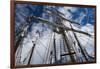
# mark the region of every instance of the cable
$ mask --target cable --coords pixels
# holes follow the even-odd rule
[[[42,60],[44,61],[44,59],[40,54],[36,48],[35,50]]]

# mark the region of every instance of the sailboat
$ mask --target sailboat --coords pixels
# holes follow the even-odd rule
[[[93,62],[95,61],[94,48],[94,34],[92,34],[88,32],[81,30],[81,25],[80,21],[76,21],[71,20],[65,17],[68,15],[60,11],[60,9],[65,9],[65,7],[59,7],[61,8],[54,6],[46,6],[42,7],[42,11],[40,12],[38,8],[34,9],[34,8],[31,7],[35,5],[24,5],[27,7],[23,9],[27,10],[27,9],[31,10],[31,12],[29,12],[33,14],[23,13],[21,12],[23,11],[24,13],[24,10],[22,10],[16,12],[16,16],[20,17],[20,18],[22,17],[24,21],[21,26],[20,28],[20,32],[16,32],[15,37],[15,64],[18,65],[28,65],[45,64],[63,64],[76,63]],[[36,9],[37,9],[37,12],[42,13],[42,16],[33,15],[36,13]],[[89,52],[87,48],[89,47],[89,49],[92,49],[92,52]],[[31,25],[31,32],[29,32],[30,28]],[[81,21],[82,17],[80,17],[80,19]],[[15,23],[17,23],[16,21]]]

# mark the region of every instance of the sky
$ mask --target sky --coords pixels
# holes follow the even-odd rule
[[[68,7],[65,6],[63,7],[61,5],[61,8],[64,8],[65,7],[65,10],[67,11],[63,11],[68,13],[66,14],[65,12],[66,17],[67,16],[70,14],[69,18],[68,16],[67,18],[71,20],[77,22],[81,22],[79,23],[83,26],[87,24],[88,23],[94,25],[95,21],[94,16],[95,18],[95,8],[87,8],[83,7],[85,8],[81,7],[69,7],[75,9],[74,11],[71,9],[66,9]],[[27,4],[23,4],[23,8],[22,5],[18,4],[16,7],[16,13],[18,12],[19,14],[19,9],[17,8],[21,8],[21,11],[20,12],[24,11],[22,12],[26,14],[26,18],[28,16],[32,16],[33,15],[38,17],[42,17],[43,14],[43,10],[45,7],[49,7],[46,5],[35,5]],[[29,29],[27,30],[30,32],[31,32],[33,23],[38,22],[37,20],[33,20],[31,24]],[[16,21],[20,21],[20,20],[19,16],[15,15],[18,17],[16,17]],[[57,6],[54,8],[59,9],[60,6]]]

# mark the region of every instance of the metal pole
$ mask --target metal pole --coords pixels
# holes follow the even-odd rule
[[[85,54],[85,52],[84,52],[82,47],[75,33],[72,31],[77,42],[79,47],[80,47],[82,53],[86,61],[88,61],[88,59]],[[72,25],[70,23],[71,28],[73,29]]]
[[[29,66],[32,56],[35,46],[35,44],[32,40],[33,44],[33,45],[31,53],[29,59],[28,64]]]
[[[75,61],[73,54],[71,54],[71,47],[70,49],[71,46],[68,41],[68,39],[64,32],[62,33],[63,37],[63,38],[65,42],[66,47],[67,46],[70,57],[72,62],[76,62]]]
[[[54,43],[53,41],[54,46],[54,50],[55,62],[57,62],[56,52],[56,48],[55,37],[55,33],[54,36]]]

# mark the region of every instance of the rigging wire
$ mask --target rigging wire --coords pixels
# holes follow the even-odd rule
[[[28,53],[31,53],[31,48],[30,50],[27,54],[27,55],[23,60],[23,62],[25,62],[27,58],[28,58],[30,54]]]
[[[52,47],[51,47],[51,41],[52,41],[53,33],[51,34],[50,42],[49,42],[49,47],[48,47],[48,50],[46,55],[46,61],[45,61],[45,64],[48,60],[47,60],[49,56],[48,56],[50,51],[53,51],[51,50]],[[53,45],[52,46],[53,46]]]
[[[48,49],[46,49],[45,54],[48,54],[44,56],[46,57],[44,58],[48,57],[49,54],[48,53],[49,49],[50,51],[50,46],[52,37],[52,33],[51,32],[50,37],[48,44]],[[47,62],[47,58],[44,62],[45,64]],[[47,52],[47,50],[48,50],[48,51]]]
[[[37,49],[35,49],[35,50],[42,60],[44,61],[44,57],[41,56]]]
[[[39,42],[37,43],[41,43],[44,48],[47,49],[47,47],[39,40],[38,39]]]

